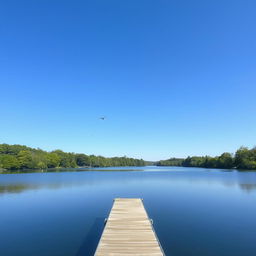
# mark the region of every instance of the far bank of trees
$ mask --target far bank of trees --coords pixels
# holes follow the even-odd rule
[[[242,147],[238,149],[234,155],[226,152],[219,156],[214,157],[206,156],[196,156],[190,157],[190,156],[185,159],[177,158],[171,158],[167,160],[162,160],[156,163],[159,166],[173,166],[194,167],[215,168],[230,169],[234,168],[241,169],[250,170],[256,169],[256,147],[249,149],[246,147]]]
[[[8,170],[37,169],[57,168],[60,167],[64,168],[85,167],[102,167],[125,166],[143,166],[154,163],[152,162],[147,162],[141,159],[137,159],[124,157],[113,157],[109,158],[100,156],[64,152],[61,150],[55,150],[50,152],[21,145],[16,145],[0,144],[0,170]],[[219,156],[214,157],[206,156],[195,156],[184,158],[171,158],[167,160],[162,160],[155,163],[154,164],[158,166],[172,166],[195,167],[214,168],[231,169],[235,168],[243,170],[252,170],[256,169],[256,147],[250,149],[246,147],[242,147],[237,150],[235,154],[225,153]]]
[[[32,169],[37,169],[56,168],[61,167],[66,168],[73,167],[100,167],[123,166],[145,166],[145,161],[141,159],[137,159],[124,157],[114,157],[108,158],[100,156],[81,154],[63,152],[62,150],[55,150],[50,152],[44,151],[40,149],[36,149],[21,145],[16,145],[0,144],[0,169],[9,170]]]

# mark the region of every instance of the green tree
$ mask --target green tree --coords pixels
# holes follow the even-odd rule
[[[15,170],[20,168],[20,164],[16,157],[12,155],[5,154],[1,154],[3,155],[0,155],[0,168],[10,170]]]
[[[20,166],[22,169],[27,168],[33,168],[32,161],[32,155],[30,151],[24,150],[22,150],[18,153],[17,158],[20,164]]]
[[[42,161],[39,161],[36,166],[37,169],[46,169],[47,167],[47,163]]]
[[[217,167],[220,168],[229,169],[234,167],[234,160],[231,154],[226,152],[224,153],[219,157],[218,156],[217,163]]]
[[[249,149],[245,147],[242,147],[236,151],[235,158],[235,164],[238,169],[256,169],[256,148],[254,148],[250,150]]]
[[[58,154],[54,153],[48,153],[47,156],[47,164],[48,168],[54,168],[59,167],[60,163],[60,156],[59,158]]]

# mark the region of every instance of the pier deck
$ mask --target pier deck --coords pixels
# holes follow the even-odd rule
[[[95,253],[95,256],[118,256],[116,255],[125,256],[135,255],[146,256],[164,256],[161,246],[154,231],[153,227],[144,207],[142,200],[138,198],[133,199],[121,198],[116,198],[114,202],[112,209],[108,218],[102,235]]]

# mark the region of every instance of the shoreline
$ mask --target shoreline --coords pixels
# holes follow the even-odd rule
[[[213,168],[199,167],[171,166],[110,166],[108,167],[73,167],[75,168],[65,167],[50,168],[42,169],[34,169],[12,170],[8,170],[0,169],[0,175],[3,174],[16,174],[37,173],[47,173],[68,172],[81,172],[92,171],[96,172],[109,171],[143,171],[143,167],[148,168],[148,167],[165,168],[186,168],[191,169],[196,168],[204,169],[209,171],[211,170],[215,170],[231,172],[235,171],[242,172],[256,172],[256,170],[254,169],[245,169],[231,168],[227,169],[223,168]]]

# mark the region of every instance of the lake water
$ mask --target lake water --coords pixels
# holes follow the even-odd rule
[[[145,207],[149,215],[153,220],[155,229],[166,255],[175,256],[256,256],[256,172],[225,171],[194,168],[168,167],[132,167],[125,171],[120,168],[107,168],[108,172],[98,170],[78,172],[62,172],[15,174],[6,174],[0,175],[0,256],[88,256],[93,255],[104,226],[104,220],[108,215],[113,203],[113,198],[120,197],[139,197],[144,198]]]

